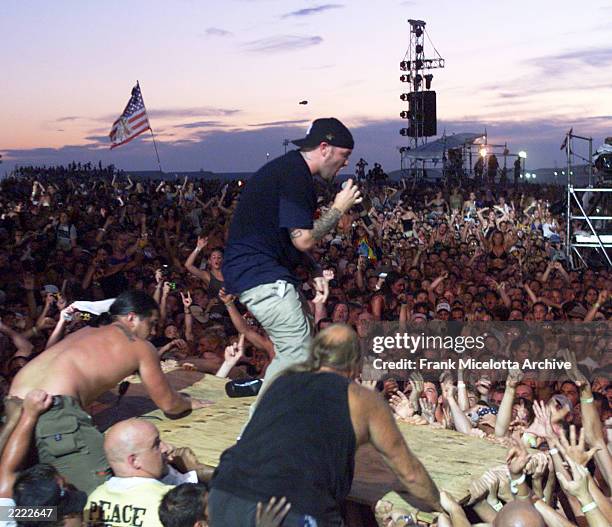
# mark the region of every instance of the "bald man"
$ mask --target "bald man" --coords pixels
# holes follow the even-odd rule
[[[162,527],[158,514],[159,504],[163,496],[174,487],[158,480],[163,476],[166,458],[170,448],[161,441],[157,428],[149,422],[139,419],[129,419],[116,424],[107,431],[104,440],[104,452],[115,475],[91,493],[85,513],[85,517],[87,521],[113,524],[114,527],[127,526],[137,527],[141,526]]]
[[[493,523],[493,527],[546,527],[544,520],[530,501],[520,500],[516,500],[506,504],[496,516]]]
[[[254,527],[258,502],[266,502],[272,497],[285,496],[292,506],[283,525],[311,525],[315,519],[318,525],[342,526],[341,507],[350,490],[353,478],[355,452],[360,445],[369,443],[380,452],[409,495],[409,501],[423,510],[441,511],[439,491],[425,468],[408,447],[386,402],[381,395],[351,382],[360,371],[362,355],[357,335],[350,326],[335,324],[320,332],[312,342],[308,364],[290,369],[273,380],[264,393],[240,441],[222,454],[212,485],[208,503],[210,522],[216,527]]]

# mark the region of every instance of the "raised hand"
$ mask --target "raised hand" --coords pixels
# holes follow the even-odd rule
[[[235,300],[235,296],[226,292],[224,288],[221,288],[218,294],[219,297],[222,302],[226,305],[230,304],[231,303]]]
[[[516,388],[523,378],[523,373],[520,369],[511,368],[509,371],[506,383],[506,385],[512,388]]]
[[[419,398],[419,405],[421,410],[421,414],[428,422],[431,425],[435,423],[435,413],[436,405],[424,398]]]
[[[588,379],[584,375],[578,368],[575,353],[567,349],[561,350],[561,352],[564,361],[570,363],[570,368],[566,369],[567,374],[570,379],[580,388],[589,384]]]
[[[244,353],[244,338],[241,334],[242,343],[241,347],[239,342],[238,342],[226,347],[224,354],[224,358],[227,363],[234,365],[243,357]]]
[[[277,502],[277,497],[272,497],[265,507],[262,502],[258,502],[256,512],[256,527],[279,527],[282,523],[285,517],[291,508],[291,504],[287,501],[285,497],[281,497]]]
[[[45,297],[45,307],[47,308],[51,307],[54,303],[56,299],[53,293],[47,293]]]
[[[329,282],[334,279],[335,275],[335,273],[333,269],[327,269],[323,271],[323,278],[328,282]]]
[[[205,248],[208,244],[209,237],[198,237],[196,248],[199,250],[201,250]]]
[[[412,388],[411,397],[414,395],[419,398],[423,392],[424,388],[424,382],[423,378],[421,374],[417,372],[414,372],[410,374],[409,382]]]
[[[314,300],[313,298],[313,303],[320,303],[322,304],[326,302],[329,294],[329,281],[322,277],[315,277],[314,282],[316,294]]]
[[[513,446],[509,450],[506,459],[507,464],[511,474],[519,476],[522,474],[529,460],[529,455],[522,441],[518,440],[513,440]]]
[[[403,392],[397,391],[390,397],[389,403],[394,413],[399,417],[403,419],[408,419],[414,415],[415,409],[410,401]]]
[[[56,303],[59,310],[61,311],[65,309],[67,305],[67,301],[65,297],[62,295],[61,295],[57,298],[57,302]]]
[[[155,274],[155,279],[157,284],[159,284],[163,281],[163,277],[164,277],[162,269],[156,269]]]
[[[552,425],[552,412],[549,406],[542,401],[534,401],[533,407],[535,418],[548,442],[549,443],[557,439],[557,437]]]
[[[172,345],[180,350],[184,350],[188,348],[187,342],[183,339],[178,338],[171,341]]]
[[[608,291],[604,289],[599,293],[597,302],[600,306],[604,304],[607,300],[609,296],[609,292]]]
[[[572,459],[568,457],[566,460],[571,470],[573,479],[572,480],[568,480],[563,472],[556,472],[557,479],[565,492],[575,497],[582,502],[592,501],[590,495],[588,488],[588,470],[583,466],[577,463]]]
[[[68,321],[72,320],[73,316],[73,315],[76,310],[72,304],[68,306],[61,310],[60,315],[60,316],[63,320]]]
[[[170,282],[165,281],[163,287],[163,291],[162,289],[163,296],[167,296],[170,294],[171,290]]]
[[[591,459],[600,448],[592,448],[587,451],[585,445],[584,428],[581,428],[578,440],[576,434],[576,425],[570,425],[570,436],[568,441],[565,431],[562,430],[559,438],[559,442],[558,446],[563,455],[566,459],[570,459],[579,465],[586,466]]]
[[[485,376],[483,376],[476,382],[475,386],[479,394],[485,396],[489,393],[491,385],[491,381]]]
[[[181,297],[183,304],[185,310],[188,311],[193,302],[190,293],[190,291],[187,291],[187,296],[185,296],[183,292],[180,292]]]

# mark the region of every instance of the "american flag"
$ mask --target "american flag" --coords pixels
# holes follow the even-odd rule
[[[112,144],[111,149],[121,145],[127,143],[142,133],[150,129],[150,125],[148,119],[141,92],[138,82],[132,90],[131,97],[121,116],[114,122],[109,136]]]

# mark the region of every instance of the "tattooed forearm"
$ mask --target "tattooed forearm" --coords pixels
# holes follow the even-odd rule
[[[320,240],[333,229],[336,227],[342,215],[341,211],[333,207],[332,208],[315,221],[312,232],[312,236],[316,241]]]

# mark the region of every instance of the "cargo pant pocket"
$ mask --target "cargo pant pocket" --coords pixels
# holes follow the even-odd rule
[[[48,418],[38,422],[36,427],[37,443],[37,447],[41,458],[48,456],[58,458],[81,451],[86,447],[81,437],[80,430],[80,426],[76,417],[72,415],[58,415],[51,419]]]

